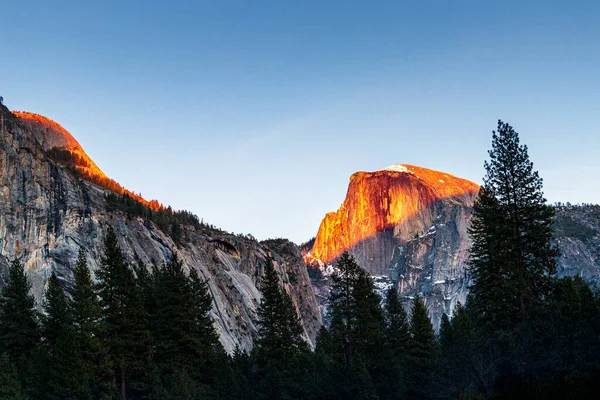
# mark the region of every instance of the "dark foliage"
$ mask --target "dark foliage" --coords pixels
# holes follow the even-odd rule
[[[212,302],[208,284],[194,271],[188,271],[175,254],[162,268],[126,263],[112,227],[106,231],[104,251],[97,274],[98,284],[94,285],[83,250],[79,255],[74,272],[75,286],[68,297],[54,273],[47,284],[43,316],[38,317],[23,266],[16,260],[11,264],[9,280],[0,297],[0,399],[356,399],[594,399],[600,390],[600,297],[583,280],[554,277],[557,252],[552,239],[552,220],[558,236],[578,233],[581,240],[596,240],[598,229],[588,222],[600,214],[599,206],[546,205],[541,191],[542,183],[512,127],[500,122],[493,139],[486,179],[475,204],[470,233],[473,240],[470,264],[474,283],[465,305],[458,304],[450,317],[443,315],[437,340],[425,304],[419,296],[403,305],[396,288],[390,288],[382,305],[371,278],[347,252],[339,258],[330,297],[330,327],[320,329],[314,351],[310,351],[302,336],[303,330],[293,302],[283,287],[271,259],[267,260],[261,282],[262,299],[258,313],[259,334],[250,353],[238,348],[228,357],[218,339],[210,317]],[[127,214],[161,221],[163,227],[194,225],[193,216],[156,213],[124,195],[109,200]],[[570,219],[560,214],[564,208],[575,209],[582,218]],[[70,156],[55,151],[57,161],[77,164]],[[172,235],[186,235],[176,230]]]
[[[16,368],[19,375],[22,379],[29,363],[34,349],[39,341],[39,330],[34,298],[29,293],[31,286],[25,273],[24,267],[16,258],[11,264],[9,271],[8,283],[2,290],[0,298],[0,354],[6,354]]]

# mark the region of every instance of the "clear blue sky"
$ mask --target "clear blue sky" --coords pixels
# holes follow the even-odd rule
[[[254,234],[257,238],[286,237],[298,242],[315,235],[324,213],[337,209],[345,196],[349,176],[355,171],[379,169],[393,163],[408,163],[440,170],[481,182],[484,163],[498,117],[512,124],[530,148],[530,155],[545,182],[545,193],[550,201],[600,202],[600,6],[598,1],[305,1],[18,1],[3,2],[0,8],[0,91],[9,107],[44,114],[65,126],[106,173],[127,187],[176,208],[192,210],[206,221],[228,230]]]

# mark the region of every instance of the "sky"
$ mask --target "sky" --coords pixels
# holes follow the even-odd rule
[[[40,113],[64,125],[108,176],[147,198],[194,212],[204,221],[236,233],[250,233],[259,239],[284,237],[300,243],[315,235],[326,212],[337,210],[344,199],[350,175],[356,171],[372,171],[400,162],[440,170],[480,183],[485,173],[483,165],[498,118],[508,122],[517,130],[543,180],[548,201],[600,203],[600,22],[600,1],[313,1],[309,0],[241,1],[18,1],[4,2],[0,7],[0,92],[9,108]]]

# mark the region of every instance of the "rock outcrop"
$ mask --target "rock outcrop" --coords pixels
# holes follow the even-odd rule
[[[426,233],[435,221],[440,220],[442,213],[450,208],[466,209],[471,205],[478,190],[478,184],[444,173],[408,165],[394,165],[385,169],[372,172],[356,172],[351,176],[346,198],[338,211],[327,214],[321,224],[309,256],[329,264],[345,250],[349,250],[365,268],[374,274],[385,274],[391,260],[398,251],[398,246],[417,236]]]
[[[132,193],[124,189],[103,184],[108,177],[90,160],[74,138],[62,127],[49,119],[29,113],[11,113],[0,104],[3,121],[0,144],[0,285],[5,282],[7,264],[15,257],[23,262],[33,286],[32,290],[39,304],[50,274],[53,270],[68,288],[72,282],[72,270],[80,247],[86,248],[89,267],[94,271],[98,268],[106,226],[113,226],[126,256],[131,261],[139,259],[148,265],[162,265],[176,251],[187,267],[196,269],[208,281],[213,301],[212,315],[215,326],[226,349],[231,352],[237,344],[243,349],[250,349],[257,331],[256,312],[261,296],[258,290],[267,256],[272,257],[282,285],[291,296],[294,304],[301,315],[306,339],[312,344],[321,324],[318,307],[300,251],[293,243],[285,240],[258,242],[251,237],[241,237],[204,225],[197,226],[187,225],[181,226],[181,240],[176,241],[151,221],[129,216],[110,207],[106,199],[107,187],[119,193]],[[77,154],[79,162],[74,172],[71,165],[63,165],[48,155],[55,148]]]
[[[372,172],[358,172],[352,175],[346,198],[338,211],[326,215],[319,229],[314,245],[304,259],[313,266],[334,263],[337,256],[346,250],[355,257],[360,265],[375,276],[375,281],[396,285],[401,296],[407,301],[417,294],[424,298],[434,325],[438,327],[443,313],[451,314],[458,302],[464,303],[471,282],[467,266],[470,244],[467,230],[472,212],[472,205],[478,191],[477,184],[444,173],[407,165],[394,165],[383,170]],[[557,267],[559,276],[580,276],[594,284],[600,284],[600,206],[573,207],[557,207],[556,238],[561,254]],[[314,283],[322,310],[327,306],[328,279],[321,279]]]

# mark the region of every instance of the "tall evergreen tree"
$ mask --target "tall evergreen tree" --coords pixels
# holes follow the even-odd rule
[[[11,264],[9,270],[8,283],[2,290],[0,298],[0,354],[6,353],[11,361],[16,367],[21,379],[30,360],[32,352],[39,340],[39,332],[34,298],[29,293],[31,286],[25,273],[24,267],[16,258]]]
[[[303,397],[299,383],[302,379],[300,371],[299,358],[307,347],[301,336],[302,330],[296,311],[289,296],[279,287],[279,280],[271,259],[267,258],[264,271],[264,275],[260,288],[263,296],[258,311],[258,334],[253,351],[253,357],[256,363],[256,368],[254,379],[258,380],[257,389],[260,398],[294,398]]]
[[[419,296],[416,296],[411,311],[411,324],[410,328],[411,338],[409,349],[408,366],[409,375],[408,378],[408,394],[409,398],[416,398],[425,399],[431,397],[431,386],[436,360],[436,346],[435,335],[432,324],[428,316],[427,308]]]
[[[48,286],[45,294],[44,309],[45,313],[42,318],[43,358],[44,362],[43,371],[39,371],[42,383],[38,389],[41,389],[40,398],[48,399],[65,400],[91,399],[91,393],[87,377],[82,370],[83,362],[75,334],[71,310],[68,299],[65,294],[54,271],[48,282]]]
[[[223,348],[220,342],[217,334],[212,322],[210,315],[212,308],[213,300],[209,291],[209,287],[207,282],[201,278],[196,270],[192,269],[189,274],[190,279],[194,305],[193,309],[195,313],[195,324],[202,346],[207,349],[211,348],[215,351],[222,352]]]
[[[470,264],[473,282],[468,306],[472,307],[477,320],[477,335],[480,349],[486,349],[486,354],[494,354],[494,360],[485,376],[493,376],[496,394],[510,396],[510,392],[501,392],[506,389],[520,388],[523,393],[537,386],[528,375],[537,356],[544,348],[544,316],[549,306],[553,289],[556,269],[556,259],[559,253],[552,239],[553,208],[547,205],[542,193],[542,181],[529,158],[527,146],[520,144],[518,133],[508,124],[498,121],[498,130],[493,132],[489,161],[485,162],[486,174],[483,184],[474,205],[473,217],[469,231],[472,241]],[[491,390],[486,382],[486,390]]]
[[[198,323],[196,306],[193,286],[176,254],[173,255],[170,261],[161,269],[155,270],[153,279],[154,287],[154,309],[152,315],[152,332],[156,346],[155,355],[162,379],[167,391],[171,392],[179,385],[173,383],[193,377],[197,378],[203,372],[200,363],[211,356],[212,349],[204,347],[200,333],[203,328]]]
[[[0,357],[0,400],[23,400],[25,399],[16,369],[9,359],[6,353],[3,353]]]
[[[474,206],[474,213],[469,233],[473,241],[470,262],[473,278],[472,292],[473,305],[483,317],[484,322],[491,324],[494,331],[510,329],[510,325],[529,319],[541,303],[548,298],[552,288],[552,277],[556,271],[555,265],[558,252],[552,241],[552,228],[553,208],[547,205],[542,192],[542,181],[529,159],[527,146],[520,144],[518,134],[510,125],[498,120],[498,130],[493,132],[492,148],[489,152],[490,160],[485,162],[486,174],[483,185]]]
[[[210,291],[208,282],[200,278],[199,274],[195,269],[191,269],[189,275],[192,290],[195,316],[195,327],[203,356],[202,363],[200,366],[201,375],[197,378],[203,385],[210,385],[212,391],[217,395],[224,399],[237,398],[239,393],[238,383],[234,378],[234,372],[231,365],[229,357],[220,341],[214,326],[213,321],[210,315],[213,305],[213,301]]]
[[[80,248],[74,271],[74,283],[71,306],[76,340],[80,350],[82,361],[80,373],[89,381],[90,390],[94,399],[103,399],[108,397],[112,391],[111,386],[112,370],[107,347],[103,345],[101,339],[103,335],[102,328],[102,308],[87,264],[85,251]]]
[[[277,359],[284,360],[300,350],[306,349],[306,345],[301,336],[303,331],[298,318],[296,311],[288,294],[279,288],[279,280],[271,259],[267,258],[263,280],[260,287],[263,296],[258,311],[258,331],[259,335],[256,341],[257,351],[268,355]]]
[[[396,287],[390,287],[386,293],[385,306],[386,329],[385,330],[387,340],[394,353],[394,359],[398,360],[406,356],[406,354],[411,339],[410,332],[410,326],[406,312],[398,296],[398,293]]]
[[[113,378],[114,386],[120,391],[122,399],[131,398],[144,398],[149,396],[155,383],[154,379],[155,375],[152,353],[152,346],[147,317],[144,308],[143,297],[131,267],[125,261],[121,249],[118,244],[116,234],[113,228],[108,227],[104,243],[104,254],[102,258],[100,267],[97,273],[99,280],[98,288],[103,310],[103,337],[108,346],[113,369]]]
[[[453,333],[451,324],[448,315],[444,312],[441,319],[439,331],[439,342],[442,348],[446,345],[451,343],[453,340]]]
[[[347,391],[346,396],[353,398],[376,395],[374,383],[380,385],[382,378],[381,367],[384,338],[384,323],[383,312],[380,306],[381,299],[374,289],[372,279],[368,273],[358,265],[355,259],[348,252],[344,252],[340,257],[337,264],[337,271],[332,277],[333,282],[330,297],[330,312],[331,320],[330,333],[338,349],[333,361],[344,370],[344,377],[347,381],[344,385]]]
[[[398,292],[396,287],[390,287],[386,293],[385,306],[385,340],[387,351],[385,357],[386,384],[385,393],[382,397],[387,398],[401,399],[405,397],[406,393],[406,374],[408,350],[411,341],[410,328],[408,317],[398,296]]]

